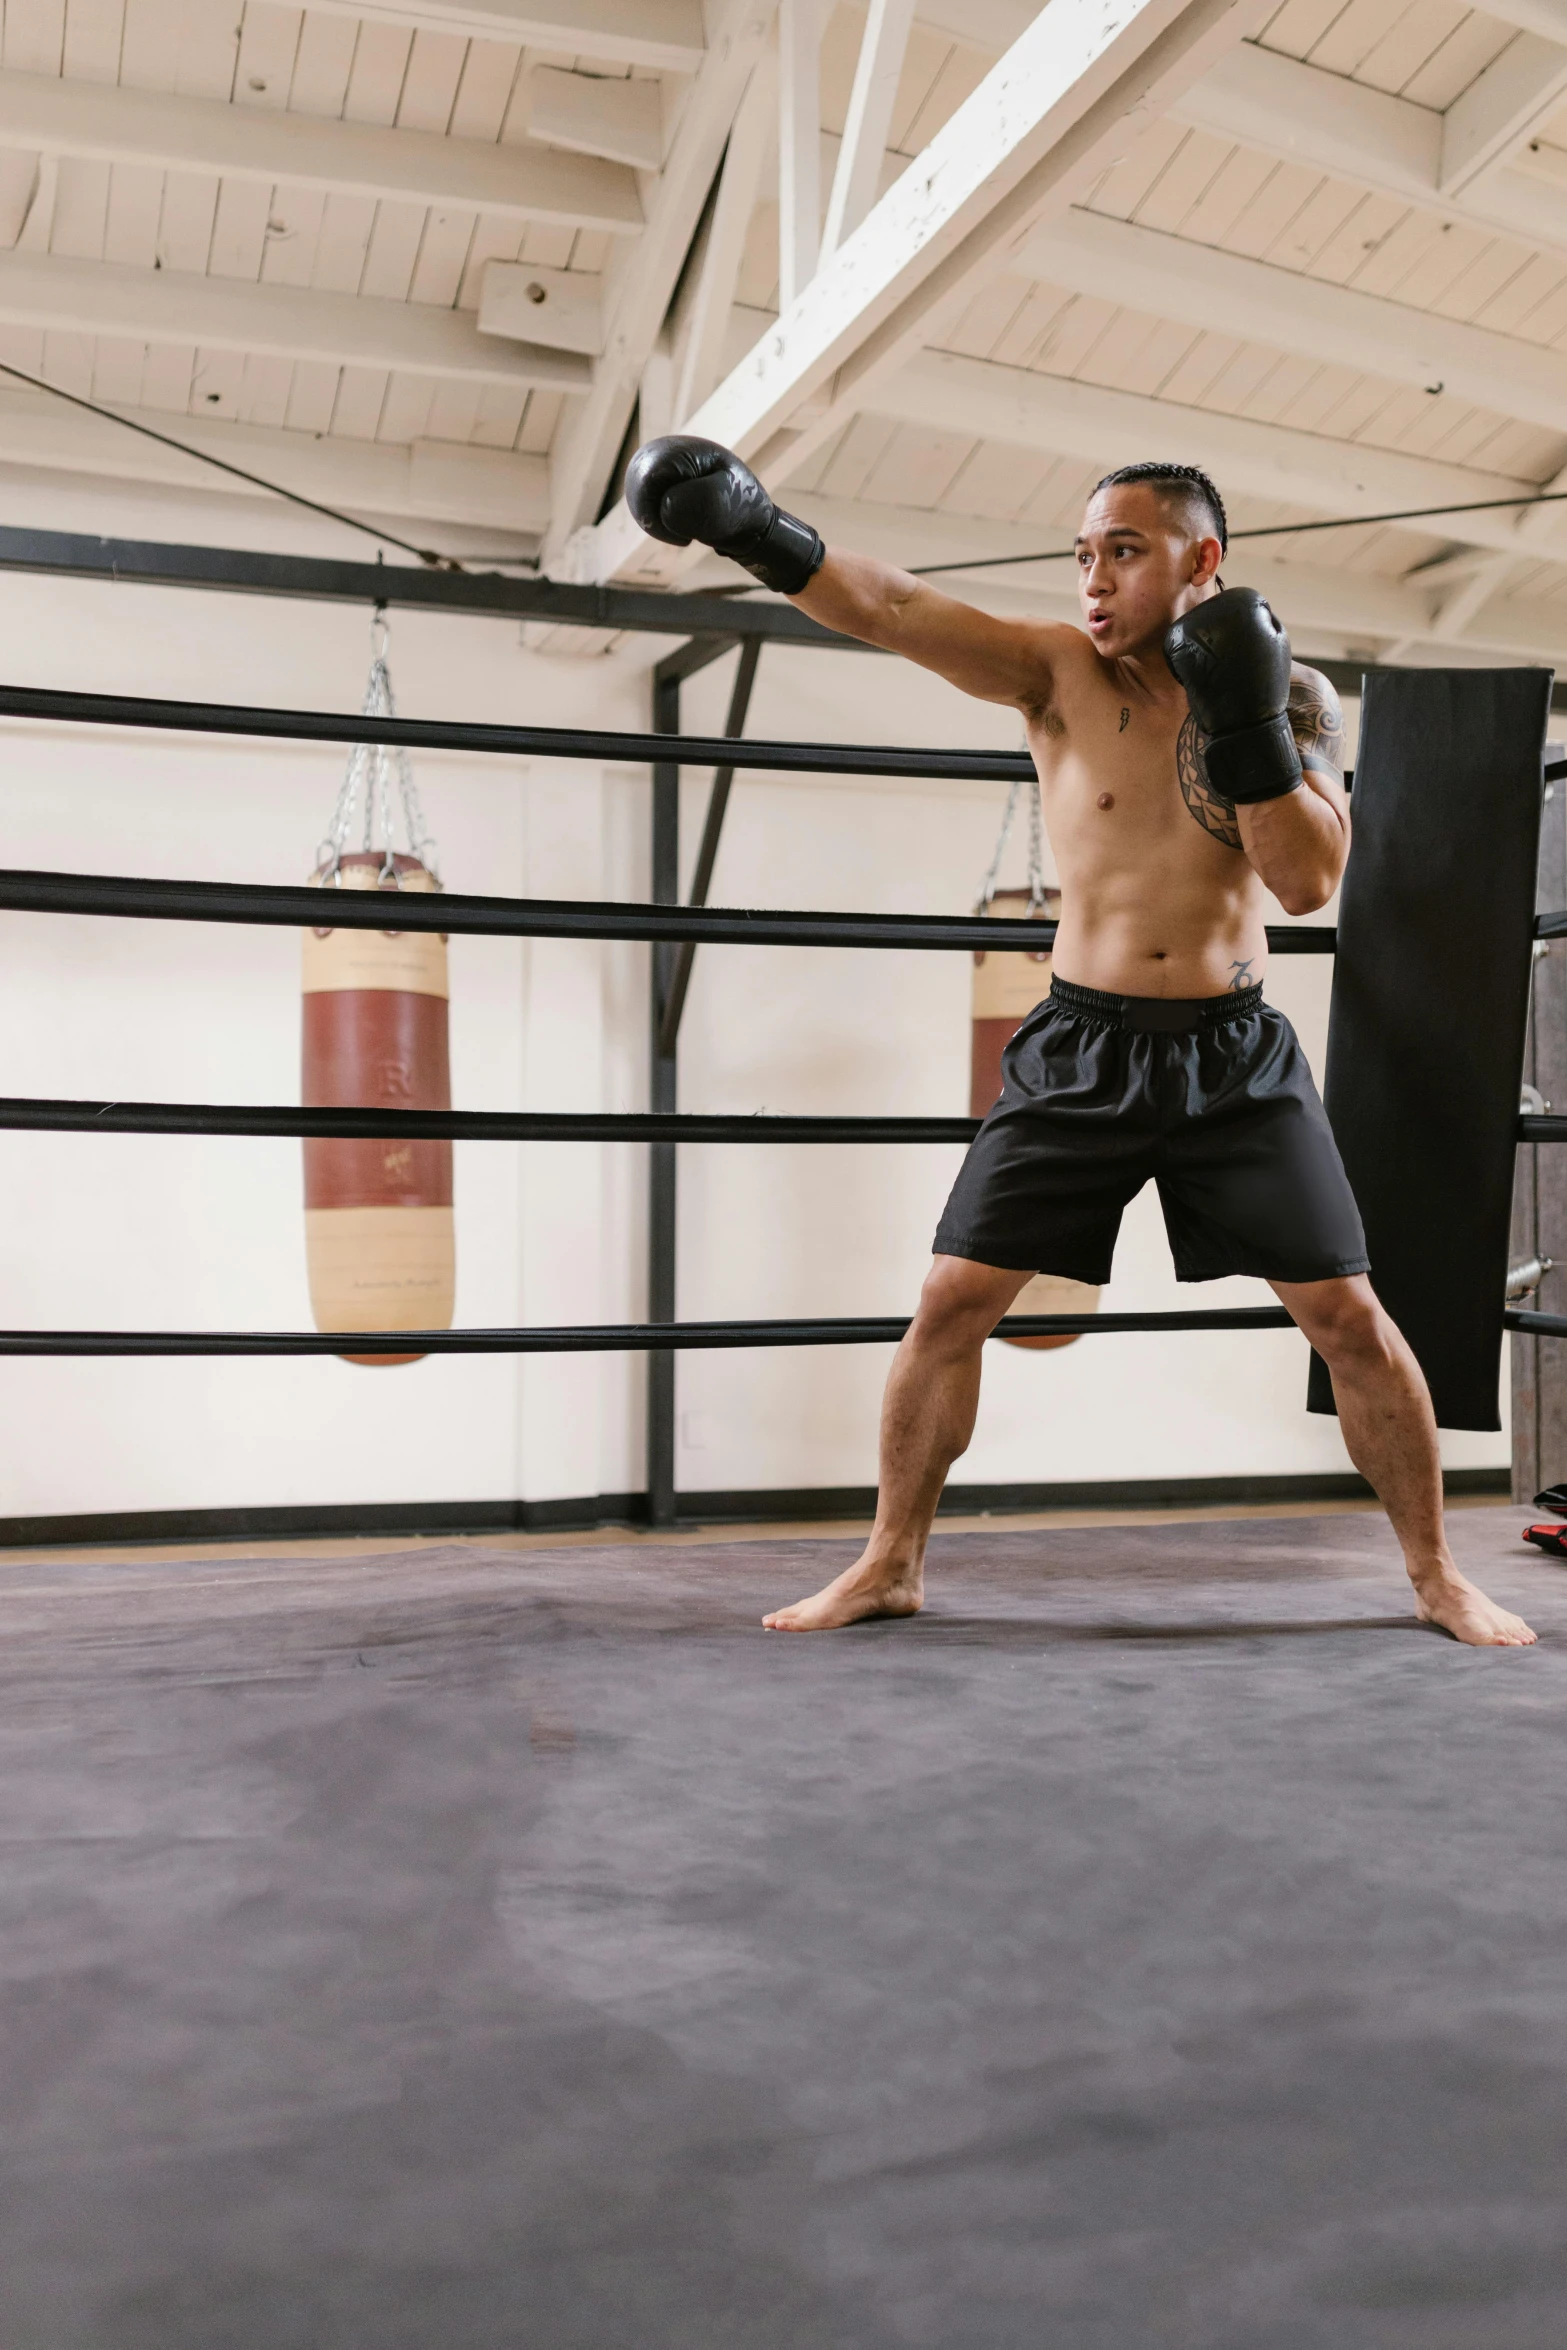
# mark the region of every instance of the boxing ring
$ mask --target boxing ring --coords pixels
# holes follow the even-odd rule
[[[613,760],[652,768],[654,903],[634,904],[447,894],[399,899],[398,927],[464,936],[644,942],[653,948],[652,1109],[637,1113],[428,1111],[0,1098],[0,1129],[239,1136],[639,1143],[650,1146],[650,1317],[644,1323],[410,1330],[400,1340],[423,1354],[643,1352],[649,1355],[649,1516],[654,1525],[673,1522],[673,1363],[681,1350],[895,1343],[908,1328],[908,1316],[681,1321],[674,1316],[674,1158],[680,1144],[966,1143],[980,1121],[962,1117],[699,1115],[675,1109],[675,1037],[694,950],[703,943],[929,952],[1049,946],[1056,926],[1034,920],[712,908],[704,903],[730,780],[736,770],[1006,782],[1033,771],[1026,754],[762,740],[740,735],[760,642],[744,648],[728,732],[720,735],[505,726],[0,686],[0,719],[556,760]],[[0,910],[306,929],[320,918],[320,892],[312,888],[0,870]],[[303,1356],[385,1351],[385,1331],[0,1329],[0,1356]],[[1082,1336],[1290,1328],[1283,1308],[1263,1306],[1144,1312],[1007,1316],[998,1336]],[[677,904],[678,774],[696,766],[718,771],[690,904]],[[1335,954],[1340,933],[1325,925],[1270,926],[1272,954]],[[340,892],[332,901],[335,926],[381,929],[387,915],[373,893]],[[1567,1319],[1501,1303],[1496,1329],[1567,1337]],[[655,675],[655,714],[678,721],[678,682],[695,667],[691,650]],[[1567,1115],[1516,1116],[1514,1141],[1567,1142]],[[1567,910],[1534,917],[1533,939],[1567,938]],[[1543,781],[1567,776],[1564,762],[1543,769]]]

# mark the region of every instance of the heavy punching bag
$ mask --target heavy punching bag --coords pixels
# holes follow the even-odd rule
[[[396,925],[396,896],[440,889],[405,754],[361,747],[354,752],[313,884],[324,890],[380,891],[388,900],[384,929],[336,928],[325,905],[323,922],[303,936],[302,1101],[306,1107],[347,1106],[437,1110],[450,1108],[447,940],[437,933],[403,931]],[[303,1145],[307,1266],[314,1319],[322,1332],[449,1328],[454,1308],[455,1255],[451,1141],[391,1138],[306,1140]],[[392,713],[383,622],[365,708],[375,714]],[[411,851],[393,852],[388,766],[396,760]],[[365,848],[343,848],[361,782],[365,785]],[[375,1366],[413,1362],[418,1353],[355,1354],[344,1359]]]
[[[973,957],[970,1116],[984,1117],[1002,1090],[1001,1054],[1015,1031],[1049,991],[1052,959],[1048,948],[1035,951],[977,949]],[[976,902],[975,912],[1054,921],[1060,917],[1061,892],[1044,884],[1042,870],[1042,826],[1036,782],[1030,806],[1029,881],[1027,888],[998,890],[994,883],[1013,817],[1018,786],[1012,786],[993,863]],[[1031,1279],[1008,1310],[1014,1314],[1088,1314],[1098,1310],[1099,1289],[1059,1275],[1040,1273]],[[1032,1351],[1051,1351],[1076,1343],[1072,1335],[1016,1337],[1004,1342]]]

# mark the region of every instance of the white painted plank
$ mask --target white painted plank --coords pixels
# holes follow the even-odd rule
[[[344,120],[385,127],[394,125],[413,39],[412,28],[383,21],[368,21],[361,27],[344,103]]]
[[[287,105],[302,26],[302,11],[270,4],[270,0],[248,0],[240,24],[240,35],[233,77],[233,103],[237,108],[253,111],[282,112]]]
[[[465,36],[422,29],[416,33],[410,51],[396,117],[397,127],[445,139],[448,132],[468,46]]]
[[[470,40],[451,120],[450,135],[456,138],[493,142],[499,139],[517,81],[522,55],[520,47],[492,41]]]
[[[891,123],[913,20],[914,0],[870,0],[844,131],[821,237],[821,255],[830,255],[859,226],[877,198],[883,158],[888,147]]]
[[[165,174],[156,168],[119,165],[110,170],[103,258],[121,264],[151,268],[156,263]]]
[[[106,231],[110,170],[105,163],[61,159],[54,205],[50,252],[77,258],[96,259],[102,256]]]
[[[125,12],[124,0],[68,0],[62,50],[62,71],[69,79],[112,84],[119,79]]]
[[[39,76],[60,74],[64,41],[64,0],[6,0],[0,46],[0,64]]]
[[[305,12],[288,93],[288,111],[330,120],[339,119],[343,113],[357,36],[357,25],[348,18],[328,17],[311,8]]]
[[[779,269],[780,307],[792,303],[815,275],[820,251],[821,52],[819,0],[780,0],[778,41]]]
[[[409,291],[409,301],[451,309],[456,304],[476,223],[475,213],[438,207],[427,215]],[[561,347],[553,337],[531,338],[556,349]]]

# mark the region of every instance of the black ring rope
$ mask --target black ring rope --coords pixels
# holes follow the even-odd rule
[[[0,870],[0,910],[233,923],[295,928],[328,927],[467,935],[726,944],[831,945],[865,948],[1049,950],[1057,932],[1053,922],[973,916],[910,916],[869,913],[831,914],[463,895],[201,882],[14,870]],[[1269,927],[1268,942],[1275,953],[1333,953],[1336,935],[1331,927],[1304,924]]]
[[[909,1328],[910,1317],[857,1317],[810,1320],[799,1319],[444,1330],[189,1332],[0,1330],[0,1356],[297,1356],[301,1355],[650,1352],[898,1342]],[[1261,1307],[1116,1314],[1007,1317],[993,1336],[1080,1336],[1115,1333],[1287,1328],[1292,1319],[1282,1308]]]
[[[794,772],[970,780],[1007,780],[1036,773],[1029,754],[754,740],[721,736],[624,732],[370,717],[360,713],[315,712],[0,685],[0,716],[201,733],[544,758],[690,766],[724,766]]]
[[[0,1131],[57,1131],[93,1133],[410,1140],[437,1139],[537,1142],[801,1143],[968,1143],[981,1121],[969,1117],[752,1115],[679,1113],[484,1112],[109,1101],[0,1097]]]
[[[79,1133],[392,1140],[442,1139],[541,1142],[821,1145],[852,1144],[967,1144],[979,1130],[979,1118],[944,1116],[681,1113],[396,1111],[381,1108],[111,1101],[39,1097],[0,1097],[0,1131],[59,1131]],[[1518,1119],[1517,1140],[1525,1145],[1567,1143],[1567,1116],[1525,1115]]]

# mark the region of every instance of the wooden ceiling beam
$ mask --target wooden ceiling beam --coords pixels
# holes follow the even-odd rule
[[[597,157],[327,120],[307,115],[3,71],[0,75],[0,147],[316,188],[339,194],[470,209],[528,221],[633,235],[643,224],[638,178],[631,170]]]

